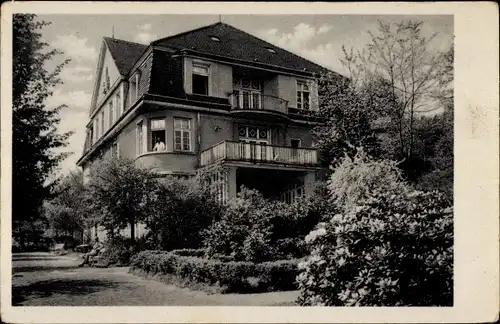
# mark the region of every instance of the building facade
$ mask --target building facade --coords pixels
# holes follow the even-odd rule
[[[314,114],[318,109],[318,77],[323,68],[307,60],[224,23],[211,25],[155,41],[148,46],[106,37],[102,42],[83,155],[78,162],[86,176],[93,162],[101,158],[116,156],[129,158],[161,175],[191,176],[202,170],[220,181],[219,196],[224,201],[236,195],[241,186],[260,190],[264,196],[290,202],[297,198],[311,193],[318,174],[322,169],[317,151],[313,147],[312,128],[320,122]]]

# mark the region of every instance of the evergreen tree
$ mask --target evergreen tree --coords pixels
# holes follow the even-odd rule
[[[13,19],[13,90],[12,94],[13,106],[13,146],[12,207],[13,237],[22,246],[26,244],[31,227],[42,219],[41,207],[44,201],[50,194],[50,185],[47,180],[62,159],[66,157],[66,153],[55,153],[54,149],[66,146],[70,133],[58,134],[57,127],[60,120],[59,113],[65,106],[51,107],[46,106],[46,99],[52,95],[54,87],[62,82],[58,77],[62,69],[70,60],[66,60],[57,66],[53,72],[46,71],[45,63],[62,53],[54,49],[50,49],[49,45],[42,41],[41,29],[49,23],[38,21],[36,15],[26,14],[14,14]]]

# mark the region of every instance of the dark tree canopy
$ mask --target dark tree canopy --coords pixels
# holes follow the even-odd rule
[[[64,61],[52,71],[47,71],[45,67],[46,62],[54,59],[61,52],[50,48],[48,44],[42,41],[41,29],[49,23],[36,20],[36,15],[24,14],[14,14],[13,19],[13,90],[12,94],[13,104],[13,157],[12,166],[13,170],[12,213],[14,238],[22,245],[24,245],[26,233],[25,229],[41,218],[41,207],[44,200],[50,196],[50,186],[48,180],[60,161],[66,157],[66,153],[55,153],[54,149],[66,146],[70,133],[59,133],[57,127],[60,121],[59,112],[66,106],[50,107],[46,106],[46,99],[52,95],[54,87],[62,82],[58,77],[62,69],[69,61]]]

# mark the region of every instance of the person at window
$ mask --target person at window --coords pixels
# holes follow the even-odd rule
[[[157,141],[153,149],[155,151],[164,151],[165,149],[165,144],[161,139],[157,139]]]
[[[104,245],[100,242],[98,237],[96,237],[94,246],[93,246],[91,251],[87,253],[83,256],[83,262],[77,266],[82,267],[86,264],[90,264],[90,257],[95,256],[97,256],[103,249]]]

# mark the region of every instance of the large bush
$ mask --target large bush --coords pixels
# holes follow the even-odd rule
[[[308,203],[288,205],[282,202],[264,199],[257,191],[243,189],[236,197],[230,200],[223,213],[220,220],[213,223],[205,233],[204,243],[208,256],[213,257],[220,255],[228,256],[237,261],[246,261],[259,262],[300,257],[304,255],[306,251],[303,242],[303,238],[317,223],[319,219],[319,213],[309,212]]]
[[[438,192],[413,191],[400,180],[399,173],[390,163],[355,160],[344,160],[330,179],[330,193],[339,206],[328,213],[329,220],[321,223],[305,238],[311,255],[299,266],[301,272],[297,279],[301,290],[299,301],[301,305],[349,306],[414,306],[451,305],[453,293],[453,225],[452,210],[446,197]],[[345,179],[346,184],[333,184],[332,179]],[[367,180],[367,187],[362,189],[365,176]],[[348,196],[351,192],[354,198]]]
[[[170,177],[162,179],[155,193],[155,199],[150,212],[146,220],[146,224],[149,230],[156,249],[167,250],[193,248],[198,248],[202,246],[202,241],[201,232],[205,229],[209,227],[212,221],[220,217],[221,210],[221,206],[216,200],[214,195],[210,192],[210,188],[206,186],[197,178],[187,180]]]
[[[297,274],[297,260],[284,260],[273,262],[256,263],[248,262],[223,261],[198,257],[178,255],[179,253],[159,251],[142,251],[133,258],[131,269],[132,273],[138,270],[150,275],[169,275],[179,279],[175,282],[189,285],[195,283],[218,286],[222,292],[257,292],[296,289],[295,279]]]

